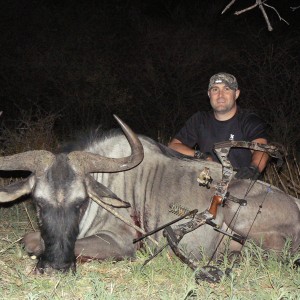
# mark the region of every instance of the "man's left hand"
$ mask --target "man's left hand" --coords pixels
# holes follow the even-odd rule
[[[247,167],[243,167],[239,169],[235,175],[235,178],[240,179],[248,179],[257,180],[259,178],[260,174],[257,167],[252,165],[251,165]]]

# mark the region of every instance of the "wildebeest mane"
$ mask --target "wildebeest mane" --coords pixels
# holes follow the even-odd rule
[[[169,157],[175,157],[181,159],[194,159],[193,157],[185,155],[174,150],[162,144],[158,143],[157,144],[157,145],[160,149],[163,154]]]
[[[146,140],[147,141],[153,145],[157,146],[159,150],[160,150],[162,154],[168,157],[181,159],[186,160],[193,160],[194,158],[194,157],[186,155],[185,155],[174,150],[165,145],[158,142],[148,137],[139,135],[140,138],[142,138],[142,140]]]
[[[105,130],[98,128],[85,132],[80,132],[75,134],[75,138],[74,138],[70,141],[60,145],[56,151],[56,153],[69,153],[73,151],[82,151],[84,150],[93,144],[98,143],[106,139],[108,139],[116,136],[123,135],[122,130],[120,129],[115,129]]]
[[[77,134],[74,140],[61,145],[58,149],[57,153],[68,153],[72,151],[83,151],[91,146],[100,143],[104,140],[120,136],[121,137],[125,136],[124,135],[121,129],[117,129],[103,130],[99,128],[95,128],[97,129],[91,130],[87,133],[82,133]],[[139,135],[140,140],[145,140],[149,143],[155,146],[160,150],[162,154],[168,157],[176,158],[184,160],[193,160],[195,157],[188,156],[180,153],[148,137],[143,135]]]

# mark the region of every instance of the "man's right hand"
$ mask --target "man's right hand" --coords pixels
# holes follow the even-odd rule
[[[260,174],[260,171],[259,173],[258,168],[252,165],[251,165],[247,167],[243,167],[239,169],[235,175],[235,178],[240,179],[248,179],[257,180],[259,178]]]

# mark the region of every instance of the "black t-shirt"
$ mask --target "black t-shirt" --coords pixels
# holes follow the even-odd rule
[[[258,138],[269,139],[266,130],[266,124],[254,113],[244,110],[238,109],[237,113],[231,119],[224,121],[218,121],[214,116],[213,111],[205,112],[200,111],[196,113],[189,119],[187,121],[184,126],[174,137],[188,146],[193,148],[197,143],[201,152],[209,152],[215,161],[219,161],[213,150],[214,143],[230,140],[241,141],[252,141]],[[228,158],[235,169],[250,165],[252,158],[252,154],[249,149],[239,148],[231,148]]]

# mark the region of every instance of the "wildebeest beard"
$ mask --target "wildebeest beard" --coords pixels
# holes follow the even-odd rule
[[[55,207],[51,205],[48,205],[39,211],[39,218],[41,234],[44,244],[44,250],[39,259],[37,266],[37,272],[42,273],[47,273],[54,269],[59,271],[66,272],[70,269],[74,272],[76,271],[76,263],[75,265],[76,258],[74,252],[75,243],[79,230],[79,211],[74,204],[67,207]]]

